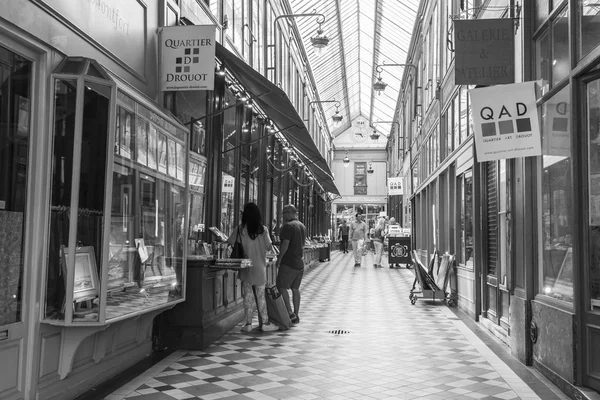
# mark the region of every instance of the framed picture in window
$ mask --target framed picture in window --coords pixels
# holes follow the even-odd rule
[[[29,99],[18,95],[16,97],[16,101],[17,117],[16,115],[17,123],[17,136],[22,137],[27,137],[29,132],[30,107],[30,103]]]
[[[184,170],[185,169],[184,164],[185,158],[184,147],[181,143],[176,143],[176,150],[177,158],[176,162],[177,166],[177,177],[181,182],[185,181]]]
[[[73,294],[73,302],[79,302],[96,298],[98,294],[99,285],[95,254],[93,246],[86,246],[82,247],[77,247],[75,253],[74,275]],[[67,275],[70,252],[68,248],[62,246],[62,252],[61,256],[62,260],[63,275],[66,279]],[[67,286],[67,281],[64,285]]]
[[[136,160],[143,165],[148,165],[148,122],[138,117],[137,127],[135,140],[136,146]]]
[[[122,114],[120,138],[119,145],[120,143],[120,154],[125,157],[131,159],[132,157],[131,147],[132,139],[132,133],[134,122],[134,118],[133,114],[123,109],[121,109]]]
[[[158,133],[157,138],[158,136],[158,171],[162,173],[167,173],[167,140],[166,135],[162,134],[163,133]]]
[[[171,177],[176,178],[177,176],[176,170],[177,164],[176,146],[176,142],[170,139],[168,139],[168,173]]]
[[[148,161],[147,166],[152,169],[157,169],[157,154],[158,150],[157,137],[157,132],[155,128],[150,124],[148,132]]]

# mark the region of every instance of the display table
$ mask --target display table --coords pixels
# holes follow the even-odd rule
[[[203,350],[224,334],[230,330],[242,320],[244,315],[241,288],[241,283],[238,277],[239,272],[227,269],[214,269],[215,261],[211,259],[205,259],[195,256],[189,256],[187,262],[186,301],[182,303],[165,313],[160,328],[164,336],[163,341],[167,347],[194,350]]]

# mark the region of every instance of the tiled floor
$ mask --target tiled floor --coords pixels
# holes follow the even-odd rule
[[[523,366],[514,371],[502,360],[510,356],[497,346],[493,351],[445,305],[420,299],[412,306],[408,296],[414,277],[412,271],[404,269],[373,269],[371,255],[366,255],[361,268],[354,268],[352,255],[333,251],[331,260],[306,272],[302,287],[301,323],[289,330],[270,333],[241,333],[239,325],[205,351],[178,351],[105,398],[109,400],[133,399],[137,400],[172,399],[495,399],[568,399],[538,374]]]

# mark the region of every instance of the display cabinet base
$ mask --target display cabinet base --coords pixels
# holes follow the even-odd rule
[[[165,334],[165,345],[169,348],[175,348],[185,350],[203,350],[207,348],[217,340],[231,330],[244,319],[244,312],[243,307],[235,307],[232,311],[205,325],[187,326],[169,326]]]

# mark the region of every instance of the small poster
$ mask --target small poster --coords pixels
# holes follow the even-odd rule
[[[235,179],[234,177],[223,172],[222,177],[222,193],[234,193],[234,189]]]
[[[480,162],[542,155],[541,136],[536,102],[535,87],[535,82],[520,83],[473,89],[469,91],[473,121],[473,125],[477,159]]]

